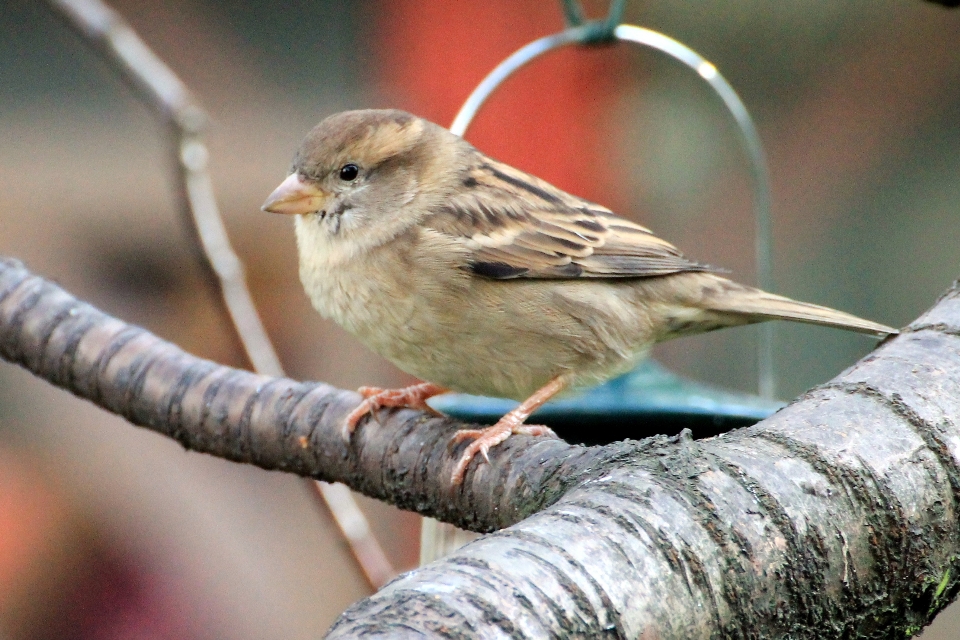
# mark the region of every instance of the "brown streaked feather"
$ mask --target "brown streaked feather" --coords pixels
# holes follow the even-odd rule
[[[642,226],[620,217],[608,209],[566,193],[544,181],[472,150],[477,159],[462,176],[454,195],[423,221],[424,225],[446,234],[461,238],[472,254],[466,267],[478,275],[498,279],[529,278],[617,278],[658,276],[683,272],[711,271],[710,267],[690,261],[672,245]]]
[[[827,307],[806,302],[802,302],[754,288],[711,274],[706,274],[700,290],[701,299],[700,306],[706,310],[737,315],[754,322],[769,320],[787,320],[850,330],[882,337],[899,332],[894,328]]]

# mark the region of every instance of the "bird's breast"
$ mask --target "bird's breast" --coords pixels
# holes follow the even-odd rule
[[[457,322],[450,311],[459,307],[451,302],[462,295],[462,286],[468,275],[450,265],[442,266],[433,263],[428,252],[425,256],[416,235],[398,237],[384,244],[359,248],[354,243],[348,250],[338,238],[332,238],[307,221],[298,222],[297,232],[300,255],[300,278],[313,305],[320,314],[336,322],[363,342],[367,347],[390,360],[404,370],[429,380],[416,364],[430,360],[430,352],[446,342],[442,339]]]
[[[337,249],[334,243],[322,243],[305,252],[301,246],[300,263],[300,279],[314,308],[322,315],[333,320],[358,337],[364,338],[371,333],[384,333],[397,334],[410,318],[413,304],[407,284],[397,277],[397,270],[388,265],[376,251],[366,251],[353,255]]]

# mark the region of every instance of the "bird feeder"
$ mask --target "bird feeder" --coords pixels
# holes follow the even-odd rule
[[[530,418],[531,423],[546,424],[570,441],[594,444],[690,429],[695,437],[706,437],[737,427],[751,424],[769,415],[783,404],[773,401],[773,392],[769,324],[761,328],[758,362],[761,396],[732,392],[681,378],[649,359],[634,371],[593,389],[549,402]],[[694,70],[714,89],[736,121],[750,162],[753,183],[757,236],[756,247],[759,285],[771,290],[770,261],[769,187],[765,161],[758,134],[744,105],[730,85],[710,62],[681,43],[655,31],[632,25],[616,24],[619,16],[614,14],[605,21],[585,23],[569,2],[564,6],[571,26],[563,31],[537,40],[521,48],[494,69],[470,95],[451,126],[451,132],[462,136],[488,97],[513,73],[544,54],[567,45],[580,45],[611,40],[648,46],[668,54]],[[438,410],[466,421],[492,424],[517,405],[512,401],[459,394],[446,394],[430,402]]]
[[[771,325],[761,325],[758,347],[759,396],[731,391],[682,378],[651,359],[642,362],[635,370],[597,387],[558,398],[542,406],[527,422],[550,426],[566,441],[588,445],[603,444],[624,439],[676,433],[687,427],[695,438],[713,436],[737,427],[748,426],[772,414],[783,404],[774,400]],[[610,14],[605,20],[586,22],[576,0],[564,0],[563,5],[569,28],[527,44],[502,62],[480,83],[466,101],[449,129],[457,135],[463,135],[488,97],[513,73],[546,53],[565,46],[615,42],[639,44],[665,53],[692,69],[712,87],[735,120],[750,164],[756,224],[756,256],[759,287],[771,291],[770,190],[764,154],[756,129],[742,101],[714,65],[683,44],[657,32],[642,27],[620,23],[624,2],[613,0]],[[442,412],[468,422],[492,424],[517,405],[514,401],[461,394],[447,394],[431,399],[430,404]],[[421,564],[446,554],[469,539],[469,535],[425,517],[421,540]]]

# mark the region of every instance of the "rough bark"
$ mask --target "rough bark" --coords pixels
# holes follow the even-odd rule
[[[0,262],[0,356],[137,424],[175,438],[186,447],[235,460],[327,480],[339,480],[364,493],[477,531],[501,530],[467,546],[451,557],[403,576],[344,613],[330,636],[545,637],[708,638],[713,637],[902,637],[916,632],[957,595],[960,543],[957,503],[960,489],[960,288],[955,284],[929,313],[850,369],[757,426],[698,442],[684,435],[584,449],[558,441],[517,437],[492,452],[490,465],[473,463],[462,488],[451,488],[448,477],[462,446],[452,448],[448,437],[459,424],[409,411],[382,412],[381,423],[366,422],[347,444],[337,426],[359,397],[324,385],[260,376],[197,359],[141,329],[107,316],[8,260]]]

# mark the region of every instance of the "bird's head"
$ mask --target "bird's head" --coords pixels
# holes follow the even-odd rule
[[[438,171],[446,141],[460,140],[441,127],[402,111],[394,110],[360,110],[339,113],[324,119],[307,135],[295,157],[290,175],[270,195],[262,207],[263,211],[304,216],[299,224],[316,224],[328,234],[344,238],[365,235],[368,241],[386,240],[369,236],[394,235],[410,224],[416,224],[410,213],[421,208],[406,206],[423,195],[425,185],[431,184],[431,175]]]

